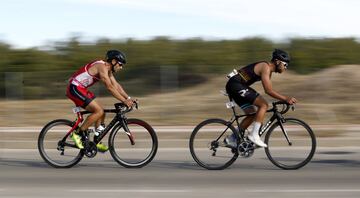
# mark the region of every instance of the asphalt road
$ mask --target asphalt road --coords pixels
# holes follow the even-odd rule
[[[280,170],[272,164],[266,157],[263,150],[258,149],[252,157],[247,159],[239,158],[229,169],[218,171],[209,171],[198,166],[193,160],[187,148],[160,148],[156,157],[148,166],[140,169],[127,169],[120,166],[112,159],[109,153],[101,154],[92,159],[83,159],[80,164],[70,169],[56,169],[49,166],[42,160],[36,149],[0,149],[0,197],[131,197],[245,197],[337,197],[360,197],[360,147],[319,147],[311,163],[299,170],[291,171]]]

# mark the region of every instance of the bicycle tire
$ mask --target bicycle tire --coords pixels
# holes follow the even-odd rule
[[[61,151],[57,150],[58,143],[74,125],[74,123],[68,120],[64,119],[59,119],[50,122],[44,126],[39,135],[38,140],[38,149],[41,156],[45,162],[53,167],[58,168],[68,168],[72,167],[80,162],[84,155],[83,151],[75,148],[71,148],[64,150],[65,155],[61,155]],[[66,156],[71,159],[65,161]],[[72,141],[70,137],[68,137],[69,141]],[[60,127],[61,128],[55,129],[54,128]],[[49,138],[49,141],[47,141],[47,138]],[[68,147],[63,147],[66,148]]]
[[[122,128],[123,128],[121,123],[118,123],[113,129],[109,137],[109,150],[114,160],[124,167],[129,168],[139,168],[143,167],[152,161],[155,156],[157,152],[158,145],[158,141],[157,136],[154,130],[149,124],[142,120],[138,119],[131,118],[127,120],[127,125],[129,129],[135,137],[135,145],[132,145],[125,132]],[[150,146],[152,148],[146,148]]]
[[[233,149],[225,147],[221,147],[220,157],[212,154],[215,152],[210,148],[214,143],[218,145],[220,144],[214,141],[221,135],[221,132],[225,131],[226,128],[230,129],[230,133],[236,133],[235,128],[230,124],[224,120],[220,119],[208,119],[198,124],[194,129],[190,137],[189,146],[191,154],[193,158],[197,163],[197,164],[206,169],[211,170],[221,170],[226,168],[233,164],[237,158],[239,154],[238,155],[237,149]],[[204,159],[202,155],[203,150],[206,152],[209,150],[211,155],[210,156],[206,153],[205,152]],[[215,160],[221,160],[221,158],[229,158],[222,162],[218,162]],[[201,132],[202,134],[199,136],[199,140],[196,140],[197,135]],[[209,157],[210,164],[204,161]],[[198,144],[205,148],[196,148]],[[210,133],[215,129],[215,135]],[[213,135],[216,139],[209,138]],[[220,130],[219,133],[216,133],[216,130]],[[206,129],[207,126],[210,129]],[[216,150],[216,154],[217,152],[220,150]],[[209,126],[213,124],[214,126]],[[220,127],[219,129],[215,127]],[[215,125],[220,125],[216,126]]]
[[[281,133],[275,135],[276,132],[275,129],[280,126],[278,122],[274,123],[266,134],[265,139],[265,143],[269,146],[265,150],[265,152],[270,161],[276,166],[282,169],[289,170],[293,170],[298,169],[304,166],[310,162],[313,157],[315,153],[316,147],[316,138],[314,133],[310,127],[304,121],[294,118],[285,118],[285,122],[283,124],[284,128],[289,129],[287,130],[289,137],[290,141],[292,141],[292,145],[288,145],[284,135],[283,135],[283,140],[276,140],[276,135],[281,136],[282,132],[280,129]],[[284,153],[288,154],[291,157],[284,157]],[[310,148],[309,152],[304,152],[306,148]],[[278,150],[279,154],[279,158],[275,153]],[[295,124],[291,127],[289,127],[289,123]],[[274,141],[270,142],[272,134]],[[304,154],[304,157],[298,157],[298,156]],[[301,132],[299,129],[306,129]],[[299,158],[299,162],[295,161]],[[297,129],[298,126],[302,126],[298,129]],[[287,145],[290,147],[285,147]]]

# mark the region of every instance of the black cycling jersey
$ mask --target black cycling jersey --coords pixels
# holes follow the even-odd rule
[[[255,65],[262,62],[267,62],[265,61],[258,61],[260,62],[253,63],[246,66],[238,70],[238,74],[230,78],[226,85],[226,90],[229,95],[230,99],[234,100],[242,109],[245,109],[251,106],[259,95],[255,90],[250,87],[249,86],[256,82],[261,80],[261,76],[259,76],[255,73],[254,69]]]
[[[263,62],[267,62],[265,61],[258,61],[260,62],[253,63],[248,65],[244,67],[239,70],[238,71],[239,74],[234,76],[234,78],[238,80],[238,81],[244,85],[249,86],[256,82],[261,80],[261,76],[259,76],[255,73],[254,68],[256,64]]]

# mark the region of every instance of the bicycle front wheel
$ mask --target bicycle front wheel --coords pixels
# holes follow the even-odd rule
[[[236,132],[235,128],[227,122],[223,120],[219,119],[210,119],[202,122],[196,126],[191,135],[189,145],[191,154],[193,158],[200,166],[210,170],[219,170],[227,168],[229,166],[237,159],[238,155],[237,149],[228,147],[224,142],[224,138]]]
[[[137,119],[127,119],[127,126],[132,135],[134,139],[134,145],[132,145],[130,140],[123,127],[122,124],[119,124],[114,127],[110,135],[109,140],[110,152],[115,161],[116,161],[121,165],[128,168],[139,168],[144,166],[151,162],[155,156],[157,151],[158,145],[157,135],[154,130],[149,124],[144,121]]]
[[[278,167],[284,169],[291,170],[298,169],[304,166],[311,161],[316,149],[316,139],[314,134],[311,128],[304,122],[298,119],[292,118],[285,118],[285,122],[283,124],[282,122],[283,130],[278,122],[276,123],[270,128],[265,137],[265,143],[269,146],[265,150],[267,156],[272,163]],[[288,140],[287,139],[285,134],[287,134]]]
[[[47,124],[42,130],[38,138],[38,149],[41,156],[44,160],[46,162],[50,165],[56,168],[69,168],[77,164],[83,157],[84,153],[80,149],[76,148],[75,144],[71,138],[67,137],[65,141],[62,141],[68,131],[70,131],[73,126],[73,122],[68,120],[58,119],[60,120],[55,120]]]

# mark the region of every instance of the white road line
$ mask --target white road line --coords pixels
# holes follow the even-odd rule
[[[246,192],[251,193],[321,193],[328,192],[332,193],[341,192],[339,193],[348,192],[360,192],[360,189],[261,189],[257,190],[246,190]]]
[[[73,190],[68,190],[71,192],[77,192],[81,193],[85,192],[98,193],[112,193],[116,192],[133,193],[179,193],[194,192],[190,190],[185,190],[167,189],[75,189]]]

